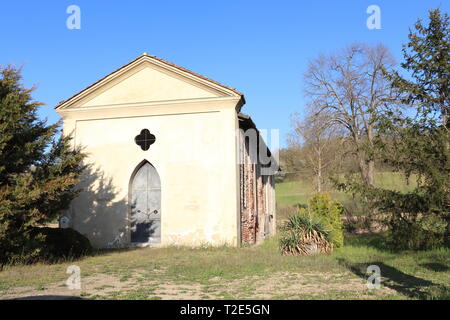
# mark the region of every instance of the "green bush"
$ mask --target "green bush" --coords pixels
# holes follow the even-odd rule
[[[58,228],[47,228],[35,228],[32,233],[34,236],[44,238],[44,240],[41,244],[40,258],[47,260],[54,260],[64,258],[77,258],[83,255],[91,253],[93,249],[88,239],[73,229],[69,228],[64,229]]]
[[[330,197],[327,193],[318,193],[308,200],[308,204],[307,208],[301,208],[300,211],[301,214],[306,214],[321,218],[324,222],[327,229],[331,230],[333,239],[333,243],[335,247],[342,247],[344,242],[344,237],[342,216],[344,212],[343,206],[337,201],[332,201]]]
[[[21,250],[15,254],[10,256],[8,261],[3,262],[16,263],[31,263],[39,261],[50,262],[56,262],[62,259],[71,259],[80,257],[84,255],[92,253],[93,249],[89,240],[78,232],[70,228],[65,229],[57,228],[42,227],[42,228],[37,227],[31,229],[27,243]]]

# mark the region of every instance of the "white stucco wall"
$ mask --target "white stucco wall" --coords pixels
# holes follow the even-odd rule
[[[214,95],[210,92],[199,93],[199,87],[190,85],[191,89],[179,80],[165,82],[166,73],[158,82],[158,74],[153,70],[144,71],[134,72],[113,84],[109,83],[67,108],[57,110],[64,119],[64,134],[73,136],[73,143],[87,154],[85,161],[89,167],[80,186],[85,189],[72,203],[68,213],[72,227],[88,237],[95,247],[105,247],[119,236],[123,245],[130,243],[129,214],[129,184],[132,173],[143,160],[149,161],[158,171],[161,181],[161,244],[197,245],[207,243],[218,245],[226,243],[233,245],[239,245],[239,227],[238,176],[235,133],[237,124],[236,107],[240,99],[236,97]],[[148,129],[156,138],[156,142],[145,152],[133,140],[143,129]],[[146,90],[164,90],[151,96]],[[157,82],[156,89],[151,84]]]
[[[65,124],[65,130],[73,133],[75,146],[81,146],[87,155],[86,162],[89,166],[89,170],[85,177],[83,187],[90,189],[81,194],[72,204],[70,214],[74,228],[89,237],[95,246],[105,246],[123,231],[124,242],[129,242],[128,213],[128,198],[130,177],[137,166],[144,160],[149,161],[157,170],[161,179],[161,244],[188,244],[197,245],[203,243],[221,244],[226,243],[234,245],[238,244],[238,227],[237,186],[234,131],[235,127],[235,109],[231,106],[201,112],[160,114],[129,117],[68,120]],[[156,137],[156,141],[147,151],[143,151],[133,140],[145,127]]]

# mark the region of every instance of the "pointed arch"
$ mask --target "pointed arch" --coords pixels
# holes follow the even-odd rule
[[[135,168],[131,175],[129,183],[129,217],[130,243],[159,243],[161,240],[161,182],[160,177],[156,169],[148,160],[144,159]]]
[[[160,179],[158,171],[154,165],[149,161],[146,159],[144,159],[136,166],[132,173],[130,177],[129,184],[129,188],[130,188],[134,178],[136,174],[143,165],[148,164],[152,167],[153,167],[157,174],[158,174],[158,178],[160,182]]]

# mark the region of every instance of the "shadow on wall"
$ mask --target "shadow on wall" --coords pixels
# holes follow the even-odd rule
[[[127,246],[129,242],[128,229],[128,211],[126,199],[117,199],[117,191],[113,185],[112,178],[106,176],[101,170],[88,166],[81,177],[81,181],[77,187],[82,191],[72,202],[69,210],[70,226],[88,238],[93,246],[99,248],[118,248]]]

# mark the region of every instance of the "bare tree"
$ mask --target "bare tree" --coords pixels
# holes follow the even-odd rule
[[[339,127],[333,122],[331,116],[323,112],[319,114],[313,113],[308,115],[305,119],[301,119],[298,114],[292,115],[292,123],[294,130],[288,140],[290,144],[291,148],[301,148],[299,161],[305,169],[313,173],[316,181],[316,191],[321,192],[323,189],[323,185],[329,176],[337,171],[340,166],[342,158],[342,152],[343,138],[339,131]]]
[[[392,69],[395,64],[394,58],[388,49],[381,45],[371,46],[360,44],[353,44],[340,52],[330,55],[322,55],[310,62],[308,69],[304,76],[306,85],[305,92],[315,108],[314,113],[319,114],[326,112],[331,117],[331,121],[338,124],[346,130],[354,146],[363,183],[369,186],[374,185],[374,160],[371,153],[374,145],[374,138],[376,133],[374,128],[379,115],[387,108],[387,104],[391,99],[393,93],[389,81],[383,73],[383,69]]]

